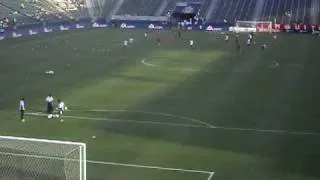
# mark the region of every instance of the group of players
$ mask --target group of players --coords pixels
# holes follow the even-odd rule
[[[51,118],[56,117],[60,119],[60,121],[63,121],[62,116],[65,110],[67,110],[67,107],[66,107],[64,102],[59,99],[58,98],[57,105],[57,113],[58,114],[54,115],[54,110],[55,100],[51,93],[46,97],[45,102],[46,100],[46,113],[48,114],[48,118]],[[19,104],[20,119],[23,123],[25,120],[24,118],[25,114],[26,108],[25,98],[21,98]]]
[[[254,42],[254,34],[253,32],[249,32],[247,42],[246,41],[247,46],[251,46]],[[239,35],[237,33],[235,37],[235,42],[237,50],[240,51],[241,49],[241,44],[239,39]],[[123,45],[124,47],[128,47],[128,45],[133,43],[134,41],[135,40],[131,37],[130,36],[129,40],[124,40]],[[192,49],[196,48],[195,47],[195,41],[191,39],[189,41],[189,47]],[[180,30],[175,33],[175,38],[176,38],[180,39],[182,35],[182,31]],[[160,36],[157,36],[156,40],[156,44],[159,45],[161,45],[161,40]],[[224,40],[226,43],[229,42],[230,38],[228,34],[225,34],[225,38]],[[268,45],[264,44],[262,45],[262,49],[266,49]],[[145,32],[144,35],[145,38],[147,38],[149,33]],[[276,35],[275,35],[273,37],[276,41],[277,37]]]

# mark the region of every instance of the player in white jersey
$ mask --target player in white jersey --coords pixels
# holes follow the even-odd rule
[[[251,46],[251,40],[252,39],[248,38],[247,43],[248,46]]]
[[[128,45],[128,41],[126,40],[125,39],[123,43],[124,47],[127,47]]]
[[[58,114],[59,118],[62,118],[63,113],[65,110],[65,105],[63,101],[59,100],[58,101]]]
[[[194,48],[194,40],[190,40],[189,42],[189,46],[192,48]]]
[[[227,35],[225,35],[225,42],[228,42],[229,40],[229,36]]]
[[[25,108],[25,99],[23,98],[22,97],[19,103],[20,118],[23,122],[24,120],[24,114],[26,109]]]
[[[267,45],[265,44],[264,45],[263,43],[262,48],[264,51],[267,47]]]
[[[276,40],[277,40],[277,35],[275,35],[277,34],[273,35],[273,39]]]
[[[129,38],[129,43],[133,44],[132,43],[134,42],[134,38]]]
[[[144,34],[145,39],[146,38],[148,37],[148,33],[146,31]]]

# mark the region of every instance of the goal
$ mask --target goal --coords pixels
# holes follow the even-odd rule
[[[272,22],[270,21],[237,21],[236,24],[236,28],[238,28],[240,30],[245,30],[251,32],[272,32]]]
[[[5,136],[0,136],[0,179],[11,180],[82,180],[86,180],[86,144],[80,143],[62,141],[28,138]]]

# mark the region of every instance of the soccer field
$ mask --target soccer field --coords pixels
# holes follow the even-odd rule
[[[229,43],[224,43],[224,35],[200,32],[185,32],[181,39],[175,39],[172,31],[150,32],[147,40],[143,35],[145,31],[137,30],[100,29],[94,30],[66,32],[57,34],[0,41],[0,134],[4,135],[84,142],[87,146],[87,180],[94,180],[216,180],[315,180],[320,178],[320,108],[319,49],[320,45],[319,38],[309,35],[279,34],[278,40],[274,41],[271,34],[256,34],[256,44],[250,47],[246,46],[247,33],[240,35],[241,51],[237,52],[233,34]],[[45,113],[45,98],[50,93],[63,100],[69,109],[65,114],[63,123],[56,119],[48,119]],[[20,97],[25,97],[27,112],[26,122],[22,123],[17,112]],[[136,40],[126,48],[121,45],[130,36]],[[191,49],[188,45],[190,39],[195,40],[195,48]],[[156,45],[157,36],[161,36],[161,46]],[[262,51],[261,44],[267,44],[268,48]],[[54,75],[44,73],[53,69]]]

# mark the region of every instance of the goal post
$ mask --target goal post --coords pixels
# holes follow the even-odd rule
[[[243,32],[272,32],[272,21],[237,21],[235,27],[233,27],[234,31]]]
[[[62,141],[30,138],[6,136],[0,136],[0,179],[5,179],[10,180],[17,179],[40,180],[86,180],[86,144],[84,143]]]

